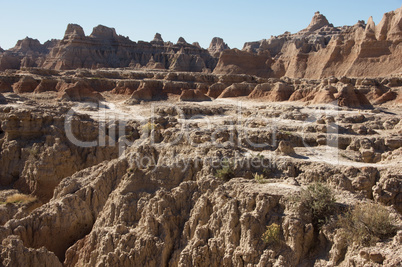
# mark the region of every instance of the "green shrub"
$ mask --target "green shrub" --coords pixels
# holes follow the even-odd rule
[[[228,161],[229,160],[226,160],[221,163],[222,168],[217,170],[216,172],[216,176],[221,179],[227,181],[234,177],[234,167],[233,163]]]
[[[313,225],[317,226],[318,228],[328,221],[329,216],[334,212],[335,208],[335,200],[334,195],[330,188],[326,186],[321,183],[315,183],[308,186],[307,189],[303,189],[299,197],[298,197],[300,202],[310,213],[311,211]]]
[[[280,227],[278,224],[274,223],[268,226],[267,225],[267,230],[263,233],[262,237],[261,237],[264,242],[268,244],[272,244],[275,245],[279,243],[280,241]]]
[[[254,180],[259,183],[261,183],[259,184],[265,183],[265,179],[264,175],[256,173],[254,175]]]
[[[338,221],[338,225],[341,227],[345,238],[350,245],[354,243],[364,246],[374,245],[377,241],[383,240],[396,234],[397,228],[395,225],[395,221],[391,218],[388,210],[383,206],[379,204],[367,203],[361,203],[356,205],[353,209],[351,209]]]

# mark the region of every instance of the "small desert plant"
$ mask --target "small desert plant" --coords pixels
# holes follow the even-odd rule
[[[261,237],[264,242],[268,244],[272,244],[275,245],[279,243],[280,241],[280,227],[278,224],[274,223],[268,226],[267,225],[267,230],[263,233],[262,237]]]
[[[254,175],[254,180],[259,183],[265,183],[265,180],[264,175],[256,173]]]
[[[362,203],[357,205],[348,211],[338,222],[338,224],[343,231],[343,234],[346,240],[351,244],[356,243],[363,246],[368,246],[373,245],[377,242],[392,236],[396,234],[397,228],[395,225],[395,221],[390,217],[390,212],[383,206],[379,204],[369,203]]]
[[[37,201],[37,198],[34,196],[22,194],[16,193],[18,194],[14,194],[8,197],[7,198],[5,202],[6,204],[9,203],[19,203],[26,204],[31,203]]]
[[[156,125],[154,123],[148,122],[146,124],[142,126],[142,132],[149,134],[154,128],[155,130]]]
[[[227,181],[234,177],[234,167],[233,163],[227,160],[223,160],[221,165],[222,167],[222,168],[217,170],[216,172],[216,176],[221,179]]]
[[[263,154],[259,153],[258,153],[256,157],[257,158],[261,160],[265,159],[265,156]]]
[[[335,200],[334,195],[330,188],[326,186],[321,183],[315,183],[310,185],[305,189],[302,190],[300,196],[297,197],[301,204],[311,212],[313,225],[319,227],[323,225],[328,219],[330,215],[334,212],[335,206]]]

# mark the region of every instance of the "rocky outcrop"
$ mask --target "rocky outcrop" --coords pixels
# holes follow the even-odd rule
[[[218,37],[214,37],[212,40],[208,49],[209,53],[215,57],[219,57],[219,56],[222,51],[230,49],[230,47],[225,43],[223,39]]]
[[[309,25],[306,29],[302,30],[302,32],[313,32],[327,26],[333,27],[334,26],[330,24],[324,15],[320,14],[320,13],[318,10],[314,15]]]
[[[151,98],[179,88],[190,87],[179,91],[192,94],[213,86],[235,88],[234,93],[254,87],[261,101],[247,101],[240,112],[236,101],[220,99],[214,102],[192,103],[177,101],[178,95],[168,101],[156,102],[150,118],[150,103],[126,107],[122,102],[124,96],[104,93],[107,102],[100,105],[78,104],[51,100],[52,94],[25,94],[26,101],[14,94],[6,94],[12,105],[0,106],[0,180],[2,187],[15,188],[0,191],[0,264],[6,266],[15,262],[28,265],[83,266],[246,266],[348,265],[351,261],[358,266],[378,262],[400,266],[401,234],[395,233],[367,248],[349,244],[340,238],[340,226],[336,220],[356,203],[373,201],[387,205],[391,216],[400,226],[401,186],[399,161],[402,150],[400,108],[388,112],[384,106],[371,111],[341,107],[328,109],[296,103],[271,103],[262,99],[295,99],[309,103],[319,91],[326,90],[335,97],[346,87],[366,94],[372,93],[371,86],[385,88],[378,95],[390,89],[397,91],[399,80],[391,84],[383,79],[360,80],[343,77],[322,80],[292,79],[265,79],[244,75],[219,75],[192,73],[122,71],[118,74],[103,69],[103,73],[95,71],[68,71],[69,76],[58,77],[66,87],[79,85],[92,87],[89,82],[93,74],[114,77],[114,88],[133,88],[134,92],[149,93]],[[300,191],[313,182],[325,183],[336,195],[335,212],[319,226],[313,218],[312,212],[297,201]],[[98,132],[104,132],[108,144],[85,148],[67,139],[65,123],[72,107],[75,114],[71,118],[71,130],[76,139],[85,142],[99,140]],[[23,204],[7,202],[8,196],[24,190],[43,201],[30,210]],[[272,224],[277,229],[273,243],[261,237]],[[120,123],[127,122],[125,132],[113,135]],[[99,116],[104,113],[111,115],[110,120]],[[128,138],[134,143],[123,145]]]
[[[101,68],[168,69],[177,71],[208,72],[213,71],[217,74],[248,74],[263,77],[286,77],[315,79],[333,76],[372,77],[399,75],[402,71],[399,60],[402,55],[402,49],[400,45],[402,34],[400,22],[402,21],[402,7],[396,10],[386,13],[380,23],[376,26],[371,16],[367,22],[359,21],[353,26],[334,27],[322,14],[316,11],[308,27],[294,34],[287,32],[281,35],[255,42],[246,42],[242,51],[236,49],[230,50],[228,46],[221,38],[214,37],[208,50],[200,48],[199,43],[189,44],[181,36],[176,44],[164,41],[158,32],[150,43],[140,41],[136,43],[116,33],[114,29],[100,25],[94,28],[92,33],[87,37],[80,25],[68,24],[63,40],[51,40],[42,45],[37,40],[28,38],[18,41],[14,48],[1,52],[0,57],[0,70],[39,67],[61,70],[84,68],[96,69]]]
[[[42,266],[47,267],[62,267],[62,264],[53,252],[49,252],[46,248],[43,247],[38,249],[29,248],[25,247],[22,240],[17,236],[10,236],[4,239],[0,247],[1,258],[4,259],[2,263],[4,267],[19,266],[27,266],[38,267]]]
[[[182,93],[179,98],[182,101],[211,101],[211,98],[202,93],[200,90],[196,89],[197,90],[191,89],[187,89],[189,90],[183,90]]]
[[[104,100],[103,96],[98,92],[95,91],[87,82],[83,81],[77,81],[76,83],[70,84],[61,82],[61,83],[56,86],[58,86],[59,96],[61,100],[66,101],[92,102],[98,102]]]
[[[92,33],[88,36],[86,36],[81,26],[74,24],[68,24],[63,40],[51,40],[42,45],[39,41],[27,37],[26,39],[18,41],[15,47],[6,51],[0,55],[0,71],[8,69],[18,69],[22,67],[39,67],[60,70],[83,68],[90,68],[95,69],[104,67],[111,68],[118,68],[122,67],[156,69],[170,69],[189,71],[200,71],[207,69],[213,70],[216,64],[217,60],[211,56],[207,50],[200,47],[188,44],[182,37],[177,44],[165,43],[160,34],[156,34],[154,39],[149,43],[140,41],[136,43],[116,33],[115,29],[100,25],[94,28]],[[175,56],[179,51],[182,56]]]
[[[16,93],[29,93],[33,92],[36,88],[38,86],[39,82],[32,77],[30,76],[23,76],[17,83],[13,84],[13,91]]]
[[[399,75],[402,71],[401,66],[397,61],[402,55],[402,49],[400,45],[402,33],[400,23],[402,19],[402,7],[396,10],[385,14],[381,22],[376,26],[371,17],[366,24],[362,20],[353,26],[334,27],[323,15],[317,12],[308,27],[295,34],[288,33],[257,42],[244,43],[243,54],[237,53],[229,60],[225,54],[221,54],[215,73],[234,73],[233,64],[239,70],[249,68],[248,64],[252,57],[266,52],[273,58],[267,64],[260,69],[252,69],[247,73],[265,77],[280,77],[311,78],[315,79],[333,76],[371,77],[386,76],[392,74]]]
[[[166,98],[166,94],[163,91],[163,82],[158,80],[142,80],[138,89],[138,90],[134,91],[132,95],[131,94],[131,99],[138,100],[143,100],[148,101]]]
[[[160,33],[156,33],[153,40],[152,39],[151,44],[162,45],[164,45],[164,42]]]
[[[158,71],[147,71],[127,70],[121,71],[111,70],[92,70],[81,69],[74,71],[59,72],[45,69],[34,68],[0,76],[0,92],[31,93],[57,92],[63,100],[97,102],[103,99],[102,93],[111,92],[117,94],[130,95],[133,103],[137,103],[142,100],[149,101],[163,100],[175,95],[179,98],[184,90],[197,90],[211,98],[241,97],[272,102],[291,101],[305,102],[309,104],[335,104],[346,107],[371,109],[373,104],[400,105],[402,79],[397,77],[389,78],[382,78],[362,79],[343,77],[331,77],[322,81],[293,78],[261,78],[256,76],[241,74],[228,74],[222,75],[203,73],[179,72],[156,70]]]
[[[350,84],[348,85],[341,86],[340,90],[338,92],[335,96],[335,97],[338,101],[338,105],[340,106],[344,106],[358,108],[362,107],[365,108],[372,108],[372,106],[364,94],[357,90]]]
[[[81,147],[80,142],[87,142],[96,141],[99,133],[99,127],[97,123],[82,116],[72,116],[70,124],[66,124],[66,114],[70,107],[60,103],[49,107],[48,113],[40,110],[15,110],[5,107],[1,109],[0,114],[1,123],[0,128],[0,163],[2,167],[0,171],[0,186],[5,187],[12,186],[27,194],[33,194],[46,203],[52,197],[54,189],[62,179],[78,171],[111,158],[117,157],[117,146],[107,146]],[[76,138],[76,142],[72,139],[71,135]]]
[[[77,25],[69,26],[59,45],[50,51],[49,55],[45,56],[45,61],[42,66],[46,68],[63,69],[111,67],[143,67],[151,69],[162,69],[171,67],[174,63],[180,64],[181,70],[192,71],[201,71],[199,65],[201,64],[203,68],[208,68],[212,69],[216,63],[206,50],[190,45],[181,40],[175,45],[165,44],[158,33],[151,43],[141,42],[136,43],[123,36],[117,35],[115,30],[101,25],[95,27],[90,36],[85,36],[81,27]],[[183,59],[186,63],[181,64],[181,58],[175,57],[171,55],[180,52],[185,55]],[[177,67],[172,67],[174,69],[180,69]]]
[[[269,53],[264,53],[256,54],[238,50],[239,49],[232,49],[223,51],[220,56],[216,67],[214,70],[214,74],[248,74],[255,75],[263,77],[269,77],[273,75],[270,70],[272,59]]]
[[[230,86],[224,89],[220,95],[217,97],[222,98],[233,97],[248,96],[253,90],[255,86],[255,84],[254,84],[243,82],[244,83],[239,83],[233,84]]]

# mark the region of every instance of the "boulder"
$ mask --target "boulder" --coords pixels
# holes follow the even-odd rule
[[[397,97],[397,93],[393,91],[389,90],[389,91],[383,94],[379,97],[374,100],[373,104],[381,104],[385,103],[389,101],[395,100]]]
[[[295,153],[294,149],[291,143],[287,141],[281,140],[276,151],[277,153],[281,153],[287,155],[291,155],[295,154]]]

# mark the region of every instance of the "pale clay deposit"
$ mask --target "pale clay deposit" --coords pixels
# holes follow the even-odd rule
[[[189,44],[181,37],[177,43],[165,42],[158,33],[151,42],[134,42],[117,34],[113,28],[98,25],[88,37],[79,25],[69,24],[63,39],[42,43],[28,38],[18,42],[14,48],[0,52],[0,266],[288,266],[402,266],[402,7],[386,14],[380,23],[359,21],[355,26],[335,27],[318,11],[307,28],[295,34],[286,33],[268,40],[246,43],[242,50],[232,49],[220,38],[214,38],[207,50],[195,43]],[[383,210],[387,217],[378,223],[381,228],[389,218],[394,226],[378,236],[368,223],[365,227],[373,241],[348,235],[345,220],[354,208],[363,205],[381,207],[369,216],[376,219]],[[335,200],[325,216],[320,217],[298,198],[317,184],[329,189]]]

